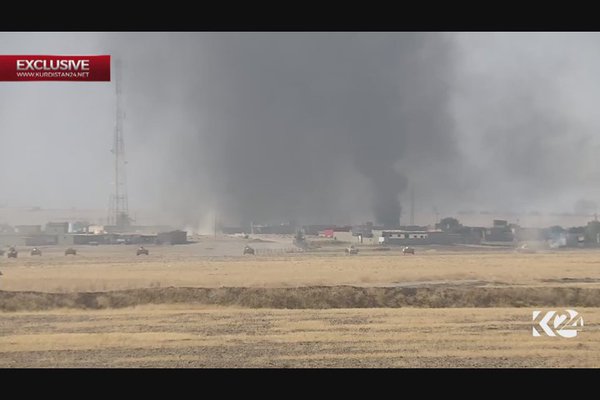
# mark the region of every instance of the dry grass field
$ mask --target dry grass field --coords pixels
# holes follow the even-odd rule
[[[88,311],[58,310],[46,312],[5,313],[0,326],[0,367],[367,367],[600,367],[600,327],[597,323],[600,317],[600,308],[582,308],[577,310],[586,318],[586,328],[574,339],[531,337],[531,310],[515,308],[461,309],[421,309],[411,308],[389,309],[287,310],[175,306],[146,306],[117,310]]]
[[[366,250],[356,256],[345,256],[342,249],[332,252],[263,256],[214,256],[208,253],[213,247],[209,242],[182,246],[152,246],[148,257],[135,255],[135,246],[117,246],[81,247],[77,256],[64,257],[64,249],[44,249],[43,257],[30,256],[23,252],[18,259],[2,259],[0,270],[4,274],[0,280],[0,290],[22,291],[69,292],[99,291],[153,287],[289,287],[331,285],[382,286],[420,282],[451,281],[482,281],[492,284],[501,284],[534,286],[561,285],[587,287],[600,287],[600,251],[582,250],[543,252],[532,254],[519,254],[509,250],[483,251],[456,251],[429,249],[418,250],[415,256],[403,256],[397,252],[370,252]],[[241,255],[242,243],[234,247]]]
[[[77,257],[65,257],[63,248],[45,248],[43,257],[33,257],[23,250],[17,260],[1,258],[0,265],[0,367],[435,367],[600,367],[600,251],[587,250],[553,251],[523,254],[504,249],[422,248],[413,256],[403,256],[398,251],[377,252],[366,249],[356,256],[346,256],[341,249],[324,249],[316,253],[286,254],[282,244],[256,243],[266,251],[256,257],[240,255],[242,242],[221,243],[206,241],[191,245],[150,247],[150,257],[136,256],[134,246],[81,247]],[[531,311],[536,308],[547,309],[575,308],[585,318],[585,326],[575,339],[531,337]]]

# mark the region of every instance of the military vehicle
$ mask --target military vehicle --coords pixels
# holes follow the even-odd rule
[[[352,245],[345,249],[345,251],[346,253],[351,255],[353,254],[357,254],[359,253],[359,249],[354,247],[354,245]]]
[[[18,254],[17,250],[13,247],[10,247],[8,251],[7,256],[9,258],[17,258]]]
[[[137,250],[136,254],[137,256],[142,255],[149,255],[149,250],[144,248],[143,246],[140,246]]]
[[[404,255],[409,254],[415,254],[415,249],[411,247],[404,247],[402,250],[402,251]]]

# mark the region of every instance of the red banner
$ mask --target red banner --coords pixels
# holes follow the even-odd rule
[[[110,55],[80,56],[38,55],[0,55],[0,81],[110,81]]]

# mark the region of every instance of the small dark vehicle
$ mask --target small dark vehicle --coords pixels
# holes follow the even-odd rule
[[[354,254],[358,254],[359,252],[359,250],[352,245],[351,246],[345,249],[345,251],[346,253],[351,255]]]
[[[7,256],[9,258],[17,258],[18,254],[17,250],[13,247],[10,247],[8,251]]]
[[[404,247],[402,251],[404,255],[409,254],[415,255],[415,249],[411,247]]]
[[[72,248],[69,248],[65,250],[65,256],[71,255],[75,255],[77,254],[76,250]]]
[[[36,247],[34,247],[31,251],[31,256],[36,256],[34,255],[41,256],[42,254],[41,250]]]
[[[247,245],[244,247],[243,254],[244,255],[248,254],[253,255],[255,254],[255,250],[251,247]]]
[[[149,250],[144,248],[143,246],[140,246],[137,250],[136,254],[137,256],[142,255],[149,255]]]

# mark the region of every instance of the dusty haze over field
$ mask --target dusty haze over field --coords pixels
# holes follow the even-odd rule
[[[418,212],[456,213],[461,210],[543,211],[594,213],[599,195],[600,172],[598,161],[600,116],[595,109],[600,99],[600,35],[577,33],[195,33],[0,33],[0,54],[110,54],[124,61],[123,84],[126,119],[124,125],[128,166],[130,209],[149,209],[172,219],[175,224],[197,225],[211,219],[215,211],[229,224],[250,221],[279,222],[294,218],[304,222],[358,222],[370,219],[387,224],[396,223],[402,210],[402,222],[408,222],[409,190],[414,186]],[[107,208],[112,176],[111,150],[114,125],[114,88],[112,83],[28,82],[0,84],[0,206]]]

